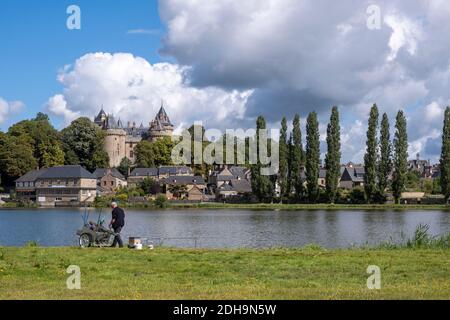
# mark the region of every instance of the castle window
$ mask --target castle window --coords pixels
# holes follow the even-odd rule
[[[132,151],[130,151],[130,158],[134,158],[134,152]]]

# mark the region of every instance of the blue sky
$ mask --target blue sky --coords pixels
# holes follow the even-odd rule
[[[61,90],[61,85],[56,79],[59,69],[89,52],[129,52],[147,59],[153,63],[162,61],[158,51],[163,30],[159,17],[157,2],[153,0],[69,0],[42,0],[38,1],[20,0],[1,0],[0,5],[0,37],[2,44],[0,52],[0,97],[10,101],[21,100],[26,106],[24,111],[9,118],[0,127],[3,131],[12,123],[20,119],[31,117],[42,109],[50,96]],[[65,25],[69,16],[66,12],[67,7],[74,4],[81,8],[82,20],[82,30],[68,30]],[[127,33],[131,30],[147,30],[151,33]]]
[[[265,116],[270,127],[278,127],[283,115],[291,120],[298,112],[304,121],[310,111],[318,111],[322,142],[325,138],[331,106],[337,105],[341,112],[343,161],[361,162],[363,157],[368,114],[372,104],[377,102],[381,113],[387,112],[393,132],[395,115],[402,108],[408,118],[409,150],[410,158],[420,152],[423,158],[436,161],[439,157],[443,111],[450,102],[450,19],[450,1],[398,0],[377,0],[379,26],[369,29],[368,21],[374,21],[368,9],[374,1],[332,0],[110,0],[0,0],[0,130],[5,130],[16,121],[32,117],[39,111],[46,112],[59,130],[78,116],[94,117],[103,104],[107,112],[120,116],[122,120],[148,124],[153,118],[163,99],[171,119],[179,129],[201,119],[207,128],[233,129],[253,127],[258,114]],[[82,30],[67,30],[68,5],[78,5],[81,9]]]

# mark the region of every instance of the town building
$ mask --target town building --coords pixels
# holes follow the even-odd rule
[[[135,122],[128,122],[126,127],[120,118],[116,119],[115,115],[109,115],[104,111],[103,107],[95,118],[93,122],[106,132],[105,145],[105,150],[109,156],[110,162],[110,167],[118,167],[123,159],[128,158],[133,164],[136,161],[135,148],[140,141],[145,140],[154,141],[166,137],[172,137],[174,127],[169,118],[165,110],[163,105],[162,105],[154,120],[150,122],[149,127],[145,127],[142,122],[138,127]]]
[[[418,173],[421,177],[425,177],[425,175],[430,174],[430,169],[431,171],[433,167],[430,165],[430,161],[428,160],[424,160],[420,159],[420,154],[416,154],[416,159],[408,161],[408,169],[411,171]]]
[[[150,178],[156,181],[160,181],[171,176],[185,176],[189,177],[194,176],[194,174],[191,168],[186,166],[163,166],[159,168],[135,168],[130,174],[128,178],[128,187],[136,187],[146,179]]]
[[[40,170],[34,170],[30,171],[15,181],[16,191],[16,196],[18,200],[27,202],[29,201],[36,202],[36,182],[39,177],[47,171],[47,169],[42,169]]]
[[[171,176],[162,180],[161,183],[164,187],[165,193],[168,200],[181,200],[198,201],[202,201],[205,193],[206,187],[205,181],[202,177],[198,176]]]
[[[111,169],[98,169],[92,174],[96,177],[98,189],[101,195],[113,194],[119,189],[123,187],[127,187],[128,183],[126,179],[115,167]]]
[[[341,171],[342,173],[339,184],[339,188],[351,190],[358,187],[364,187],[364,182],[365,168],[362,166],[356,166],[352,164],[342,167]]]
[[[28,173],[16,182],[16,186],[23,192],[26,185],[28,183],[28,188],[34,188],[35,198],[30,198],[30,200],[35,200],[40,206],[55,206],[59,205],[64,206],[81,205],[91,203],[94,201],[97,194],[97,180],[94,175],[89,172],[81,166],[63,166],[45,169]],[[25,185],[20,185],[21,183]]]

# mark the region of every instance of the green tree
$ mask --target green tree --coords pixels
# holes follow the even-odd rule
[[[151,178],[145,178],[139,185],[139,187],[148,195],[155,195],[161,193],[161,188],[159,183],[155,180]]]
[[[154,162],[156,166],[167,166],[172,165],[172,150],[174,146],[174,145],[171,138],[169,137],[166,137],[159,139],[152,143],[153,152],[154,156]]]
[[[119,172],[126,177],[128,177],[129,173],[130,170],[132,166],[132,162],[126,157],[124,157],[121,161],[117,169],[118,169]]]
[[[319,194],[318,177],[319,179],[320,152],[320,144],[319,125],[316,112],[309,113],[307,120],[307,125],[306,132],[307,130],[306,146],[306,170],[307,190],[309,201],[314,204],[317,201]]]
[[[339,112],[337,107],[333,107],[332,112],[328,126],[327,131],[327,154],[325,160],[325,166],[327,171],[326,176],[326,190],[328,199],[330,203],[335,203],[338,189],[341,170],[340,171],[341,154],[340,131]]]
[[[380,140],[380,158],[378,166],[378,188],[380,195],[384,197],[384,193],[388,187],[389,176],[392,170],[392,154],[390,138],[390,128],[388,116],[384,112],[382,119],[381,125]]]
[[[149,141],[145,140],[141,140],[137,145],[135,150],[136,160],[136,165],[137,167],[148,168],[155,167],[155,159],[154,150],[152,145]]]
[[[378,153],[377,144],[377,137],[378,119],[379,115],[378,108],[375,103],[372,108],[371,108],[368,125],[366,148],[366,151],[364,159],[365,172],[364,179],[364,186],[366,197],[367,202],[370,203],[374,202],[377,194],[377,157]]]
[[[42,113],[38,113],[35,119],[21,121],[13,125],[8,131],[9,135],[17,137],[21,136],[25,142],[31,146],[33,150],[33,155],[36,159],[40,168],[45,168],[55,166],[63,165],[65,156],[61,144],[61,140],[59,132],[52,126],[47,115]]]
[[[14,186],[14,181],[29,171],[36,169],[38,167],[38,163],[34,156],[33,151],[34,151],[26,136],[16,136],[2,135],[0,142],[0,176],[2,176],[4,186]]]
[[[273,184],[270,177],[261,174],[262,164],[260,160],[260,139],[259,134],[260,130],[266,130],[266,123],[264,117],[260,116],[256,122],[256,137],[255,137],[257,145],[257,163],[253,165],[251,169],[252,173],[252,188],[253,192],[258,199],[262,202],[267,202],[272,201],[274,191]]]
[[[401,195],[404,191],[406,186],[408,167],[407,169],[408,150],[407,127],[406,119],[404,115],[403,111],[399,111],[396,118],[396,129],[394,141],[394,169],[392,187],[393,191],[393,195],[396,203],[399,204],[401,199]]]
[[[289,152],[287,140],[287,121],[284,116],[281,123],[281,129],[279,143],[279,177],[278,177],[280,188],[281,202],[284,197],[288,197],[290,193],[288,187],[288,160]]]
[[[176,198],[182,198],[186,197],[187,191],[188,193],[187,186],[185,185],[170,185],[168,189]]]
[[[304,154],[302,142],[302,137],[300,123],[300,115],[296,114],[293,121],[292,142],[291,159],[291,163],[290,178],[291,184],[295,191],[296,198],[298,201],[302,197],[304,192],[303,183],[301,176],[301,173],[305,165],[304,160]]]
[[[67,128],[63,129],[61,133],[63,146],[63,150],[67,156],[64,162],[68,165],[80,165],[92,172],[93,171],[98,168],[104,168],[109,166],[109,158],[107,154],[104,150],[105,132],[87,118],[82,117],[72,122]]]
[[[444,124],[442,136],[442,147],[440,161],[440,169],[441,173],[440,182],[441,192],[445,195],[447,200],[450,198],[450,107],[447,107],[445,111],[444,120]]]

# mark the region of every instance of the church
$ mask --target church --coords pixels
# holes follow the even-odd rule
[[[135,122],[128,122],[125,126],[119,117],[117,120],[113,115],[107,114],[102,107],[98,115],[93,122],[106,132],[105,145],[105,151],[108,153],[110,161],[110,167],[118,167],[123,158],[127,158],[134,164],[136,160],[135,153],[135,148],[138,143],[143,140],[148,140],[152,142],[165,137],[172,137],[174,128],[164,108],[164,105],[162,105],[154,120],[150,122],[149,127],[145,127],[142,122],[138,127]]]

